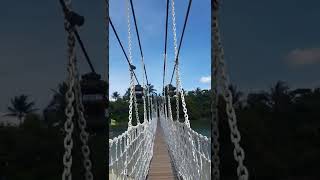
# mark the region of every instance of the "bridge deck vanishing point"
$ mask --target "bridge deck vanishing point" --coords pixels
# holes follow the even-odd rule
[[[159,120],[158,123],[155,138],[153,154],[153,157],[151,162],[149,171],[147,180],[175,180],[176,178],[173,167],[172,166],[170,158],[162,128],[160,125]]]

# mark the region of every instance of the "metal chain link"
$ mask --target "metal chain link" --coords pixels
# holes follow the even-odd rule
[[[169,95],[170,90],[169,92],[169,85],[167,88],[167,92],[168,98],[167,97],[168,101],[169,116],[169,120],[173,121],[172,111],[171,106],[170,93]]]
[[[83,106],[81,102],[81,98],[80,85],[78,77],[77,68],[75,62],[76,62],[75,51],[75,40],[72,28],[69,23],[65,20],[65,26],[68,33],[69,58],[68,69],[68,90],[66,94],[66,98],[67,104],[65,112],[67,117],[65,124],[65,130],[67,134],[65,138],[64,143],[66,150],[64,157],[64,161],[65,169],[62,176],[63,180],[67,179],[70,180],[72,179],[71,171],[72,161],[72,157],[71,152],[73,143],[72,138],[72,133],[74,125],[73,124],[72,119],[74,115],[73,101],[75,100],[77,106],[76,109],[78,113],[79,117],[78,123],[81,130],[80,134],[80,138],[83,144],[82,148],[82,152],[84,157],[84,167],[86,170],[85,176],[87,180],[92,180],[93,178],[91,171],[92,164],[89,158],[90,150],[87,144],[88,139],[88,135],[85,130],[86,124],[83,113]]]
[[[128,127],[132,127],[132,113],[133,101],[134,85],[133,72],[130,71],[130,88],[129,103],[129,115],[128,119],[129,119],[128,123]]]
[[[145,89],[146,91],[145,84],[145,76],[144,71],[142,71],[142,80],[143,94],[143,98],[142,96],[143,100],[143,106],[144,110],[143,113],[144,111],[143,117],[144,115],[144,122],[145,122],[147,118],[146,105],[146,93]],[[141,60],[141,64],[142,70],[144,69],[144,60],[142,56]]]
[[[183,90],[182,89],[181,81],[180,76],[179,67],[177,64],[176,70],[176,74],[178,82],[178,86],[180,90],[180,92],[182,104],[184,115],[185,121],[184,123],[188,126],[186,127],[190,127],[190,123],[189,118],[187,112],[186,104]]]
[[[176,81],[177,97],[180,97],[179,96],[179,92],[180,92],[184,116],[185,121],[184,122],[188,128],[190,128],[190,124],[185,100],[184,93],[182,89],[181,79],[180,78],[179,61],[177,60],[175,66],[176,64]],[[200,171],[198,163],[198,158],[195,151],[195,143],[193,140],[191,133],[188,130],[188,139],[191,143],[192,147],[192,152],[193,158],[196,163],[197,168],[195,169],[194,170],[197,175],[197,177],[200,177]],[[174,0],[172,0],[172,19],[173,27],[174,45],[175,55],[175,59],[177,59],[177,51],[178,53],[177,47],[176,28],[175,17]],[[179,118],[179,100],[178,98],[176,99],[177,111],[177,118]]]
[[[174,4],[174,0],[172,0],[171,6],[172,20],[173,37],[174,49],[175,58],[174,60],[176,59],[178,51],[177,44],[176,26],[175,9]],[[179,117],[180,112],[179,109],[179,89],[178,78],[176,75],[176,119],[178,122],[180,118]]]
[[[129,66],[130,76],[130,87],[129,104],[129,115],[128,120],[129,118],[128,125],[129,128],[132,127],[132,113],[133,101],[134,85],[133,72]],[[129,60],[130,64],[132,63],[132,59],[131,44],[131,35],[130,18],[130,11],[128,1],[127,2],[127,15],[128,33],[128,46]]]
[[[243,163],[245,156],[244,150],[242,148],[239,143],[241,138],[240,133],[237,126],[237,120],[235,112],[233,105],[232,95],[230,90],[229,87],[229,79],[226,73],[226,69],[224,59],[224,51],[220,41],[219,29],[218,22],[216,22],[216,36],[219,49],[219,65],[221,68],[221,73],[220,71],[221,76],[223,92],[223,96],[226,102],[226,110],[228,118],[228,121],[231,132],[231,141],[233,142],[234,146],[234,157],[237,162],[238,162],[237,173],[239,180],[246,180],[249,178],[249,174],[247,169],[245,165]]]
[[[148,121],[147,120],[147,113],[146,102],[146,98],[147,97],[143,96],[143,104],[144,108],[143,106],[144,110],[144,122]],[[145,94],[145,89],[144,92]]]
[[[213,74],[212,85],[211,92],[212,90],[212,125],[213,143],[211,144],[213,152],[212,158],[213,164],[212,170],[213,178],[215,180],[219,180],[220,178],[220,174],[219,167],[220,163],[219,152],[220,147],[219,140],[219,127],[218,129],[219,122],[218,101],[219,97],[218,90],[218,74],[219,68],[218,70],[219,65],[218,54],[219,52],[217,32],[217,19],[218,15],[217,11],[213,11],[213,25],[212,30],[213,28],[213,33],[212,38],[213,36],[214,45],[211,47],[214,48],[214,57],[211,58],[215,60],[214,61],[212,73]]]
[[[134,100],[135,112],[137,123],[138,124],[140,124],[139,115],[137,101],[136,95],[134,90]]]
[[[75,100],[76,105],[76,109],[79,117],[78,122],[81,131],[80,134],[80,138],[82,142],[82,153],[84,157],[83,164],[86,171],[85,176],[85,180],[92,180],[93,176],[91,170],[92,164],[90,158],[89,159],[90,154],[90,150],[87,144],[88,138],[88,134],[85,130],[86,126],[86,122],[84,118],[83,112],[83,108],[81,91],[79,76],[76,65],[75,46],[75,38],[73,33],[73,29],[65,16],[65,28],[68,33],[68,51],[69,55],[68,72],[68,78],[67,82],[68,86],[68,90],[66,94],[66,98],[67,104],[65,111],[67,118],[65,125],[65,130],[67,134],[64,141],[64,145],[66,150],[63,160],[65,167],[62,177],[63,180],[67,179],[70,180],[72,179],[71,169],[72,163],[72,157],[71,152],[73,144],[72,137],[72,133],[74,125],[73,124],[72,119],[74,115],[73,101]],[[67,1],[65,0],[65,3],[68,8],[71,8],[71,0]]]
[[[167,106],[165,94],[162,98],[163,100],[164,112],[166,120],[168,117],[168,115]]]
[[[84,107],[82,103],[82,95],[80,83],[80,79],[79,77],[77,65],[75,63],[75,69],[74,73],[75,79],[75,87],[74,89],[76,97],[76,108],[78,116],[78,123],[80,130],[80,139],[82,143],[82,147],[81,148],[84,159],[83,160],[83,164],[86,172],[85,173],[85,179],[88,180],[93,180],[93,175],[91,171],[92,165],[92,163],[90,159],[90,149],[88,145],[88,139],[89,135],[86,131],[86,120],[84,116]]]
[[[148,121],[150,121],[152,119],[151,114],[152,116],[152,112],[150,111],[152,111],[150,94],[149,91],[150,93],[150,89],[148,88],[150,88],[148,84],[147,86],[147,95],[148,109]]]
[[[130,100],[131,102],[133,98],[133,100],[134,105],[135,109],[135,113],[137,122],[137,124],[140,124],[139,115],[138,111],[137,100],[135,90],[135,86],[133,78],[133,70],[132,72],[130,68],[131,74],[131,79],[132,79],[130,83],[131,87],[130,93],[131,94],[129,95],[134,97],[132,98],[130,97]],[[132,63],[132,54],[131,33],[130,15],[130,10],[129,1],[127,1],[127,11],[128,35],[128,43],[129,57],[129,61],[131,65]],[[129,116],[130,116],[132,116],[132,106],[132,102],[129,103],[131,103],[131,107],[129,104]],[[131,115],[130,112],[130,107],[131,109]],[[131,121],[132,119],[132,117],[131,117]],[[132,122],[129,123],[131,123],[132,126]],[[130,117],[129,120],[130,121]]]
[[[74,113],[73,102],[75,98],[73,91],[74,81],[74,67],[72,62],[74,61],[75,57],[75,38],[72,32],[72,30],[69,23],[65,17],[64,25],[66,30],[68,34],[67,45],[68,43],[68,59],[69,61],[67,66],[68,74],[67,84],[68,88],[65,97],[67,104],[65,108],[65,114],[67,118],[64,124],[64,129],[66,133],[64,140],[64,144],[65,152],[63,158],[64,170],[62,176],[62,180],[72,180],[71,165],[72,167],[72,151],[73,145],[72,134],[74,127],[73,121],[72,120]]]
[[[189,128],[190,126],[190,124],[187,112],[187,110],[184,96],[184,92],[182,91],[182,87],[181,82],[179,68],[179,63],[180,62],[176,61],[176,86],[177,92],[176,90],[177,99],[176,103],[177,109],[177,118],[179,118],[179,101],[178,96],[179,98],[179,92],[180,92],[182,104],[184,115],[185,121],[184,121]],[[172,4],[171,2],[172,8],[172,19],[173,27],[174,43],[175,59],[177,59],[177,51],[178,53],[177,46],[176,28],[175,16],[174,1],[175,0],[172,0]],[[179,122],[179,119],[178,120]]]

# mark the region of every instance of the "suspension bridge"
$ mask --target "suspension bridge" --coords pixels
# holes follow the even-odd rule
[[[210,179],[211,162],[210,143],[210,139],[194,131],[190,127],[184,95],[182,91],[179,69],[178,57],[190,10],[192,0],[189,1],[182,33],[179,46],[177,40],[175,16],[175,6],[174,1],[167,0],[164,58],[163,75],[163,96],[152,99],[148,93],[148,87],[144,83],[144,77],[148,86],[148,81],[136,20],[132,0],[130,0],[130,3],[137,34],[141,55],[142,68],[144,69],[142,90],[137,88],[134,82],[134,72],[132,67],[131,50],[130,11],[128,5],[128,33],[129,55],[127,60],[130,68],[130,92],[128,125],[128,129],[122,135],[109,140],[109,175],[110,179],[189,179]],[[169,3],[171,4],[172,26],[173,32],[175,59],[175,64],[170,84],[175,72],[176,78],[176,120],[173,119],[173,115],[171,107],[171,98],[170,96],[173,92],[170,86],[165,86],[168,26]],[[137,101],[142,94],[144,113],[143,123],[140,123],[138,114]],[[184,115],[184,122],[180,122],[179,113],[179,109],[180,97],[181,99]],[[134,105],[137,125],[132,127],[132,117],[133,107]],[[112,28],[120,44],[119,38],[111,21]]]
[[[110,24],[115,35],[129,65],[130,81],[128,129],[120,135],[109,140],[109,179],[126,179],[130,180],[161,179],[206,180],[211,179],[211,171],[214,179],[220,179],[219,166],[219,144],[218,140],[219,134],[218,123],[217,94],[218,85],[222,85],[222,94],[225,99],[229,125],[231,130],[231,139],[234,144],[234,156],[238,164],[237,173],[240,180],[248,180],[248,172],[243,162],[244,158],[244,150],[239,146],[240,136],[234,110],[232,106],[232,97],[228,85],[228,78],[225,71],[223,49],[219,38],[217,11],[212,14],[212,27],[215,41],[214,48],[213,80],[212,89],[213,100],[212,111],[212,139],[198,133],[191,128],[185,97],[182,87],[179,68],[179,54],[192,2],[189,0],[180,41],[178,46],[176,27],[175,8],[174,0],[167,0],[166,9],[166,20],[163,74],[163,89],[162,96],[152,96],[149,92],[149,83],[142,49],[132,0],[128,0],[128,55],[124,49],[119,36],[108,14],[108,0],[106,0],[106,28]],[[64,168],[62,179],[72,180],[71,168],[72,164],[72,157],[71,152],[73,144],[72,137],[74,112],[78,115],[76,119],[80,128],[80,139],[82,143],[83,164],[85,171],[84,175],[86,180],[94,179],[91,169],[90,150],[88,144],[89,135],[86,131],[86,124],[79,75],[76,62],[75,47],[75,40],[79,42],[93,73],[95,72],[76,28],[83,24],[83,18],[71,10],[71,1],[60,0],[65,17],[65,27],[68,37],[68,91],[66,95],[67,104],[66,108],[65,135],[64,143],[65,153],[63,158]],[[138,81],[132,59],[131,29],[130,18],[132,12],[140,50],[143,73],[142,86]],[[169,84],[165,86],[166,73],[168,26],[169,6],[171,6],[172,27],[175,63]],[[143,119],[139,117],[138,105],[143,106]],[[171,86],[175,74],[176,86],[175,93]],[[172,110],[171,103],[175,99],[175,114]],[[180,119],[180,102],[182,106],[183,117]],[[218,9],[217,0],[212,5],[214,9]],[[136,125],[132,123],[135,117]],[[72,104],[75,103],[75,111]]]

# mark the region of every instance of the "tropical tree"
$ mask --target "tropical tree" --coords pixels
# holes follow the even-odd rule
[[[167,95],[167,88],[169,88],[169,94],[171,97],[175,95],[176,93],[176,88],[171,84],[169,84],[165,86],[165,92]]]
[[[66,103],[65,96],[68,90],[68,87],[66,83],[65,82],[58,84],[58,90],[52,89],[52,90],[54,93],[53,97],[48,106],[48,107],[52,108],[56,110],[63,111],[63,113],[66,105]]]
[[[200,88],[198,86],[194,92],[196,96],[200,96],[202,92]]]
[[[23,118],[28,114],[36,111],[37,109],[34,108],[35,104],[33,101],[29,102],[28,97],[27,95],[23,94],[19,96],[15,96],[15,97],[11,99],[11,106],[8,106],[8,109],[9,113],[5,115],[10,116],[14,116],[18,117],[18,118],[21,124]]]
[[[125,100],[129,100],[130,96],[130,89],[129,87],[123,96],[124,101]]]
[[[155,94],[156,90],[155,88],[154,90],[154,85],[149,84],[147,85],[149,89],[149,93],[151,94]]]
[[[51,89],[53,93],[54,93],[52,98],[49,103],[49,105],[45,108],[43,113],[45,118],[45,121],[51,125],[55,123],[60,122],[64,119],[65,119],[65,109],[67,102],[66,104],[65,96],[68,89],[67,83],[63,82],[59,84],[57,90],[53,89]]]
[[[287,109],[289,105],[291,102],[291,97],[289,91],[289,86],[283,81],[279,81],[273,86],[275,87],[271,87],[270,92],[270,98],[269,96],[270,103],[274,112],[278,112]]]
[[[243,95],[244,94],[240,91],[238,91],[236,86],[231,84],[230,86],[229,84],[229,90],[231,91],[233,102],[233,106],[236,108],[240,108],[240,109],[242,108],[242,104],[241,99]]]
[[[248,108],[265,107],[269,107],[269,94],[265,92],[262,91],[258,93],[249,93],[247,97],[247,105],[250,107]]]
[[[148,84],[149,89],[149,93],[153,95],[156,95],[156,89],[154,89],[154,86],[150,84]],[[128,88],[123,96],[124,101],[125,100],[129,100],[130,94],[130,88]]]
[[[118,99],[120,96],[120,94],[116,91],[112,93],[112,98],[116,100],[118,100]]]

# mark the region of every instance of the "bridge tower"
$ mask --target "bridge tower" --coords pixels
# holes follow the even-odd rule
[[[98,74],[93,72],[91,72],[83,75],[80,83],[81,85],[81,89],[83,97],[82,98],[85,111],[85,117],[87,121],[88,132],[89,131],[96,133],[101,132],[105,132],[107,125],[106,111],[108,107],[106,106],[108,106],[107,99],[108,101],[107,94],[108,86],[107,82],[101,80],[101,75]]]

